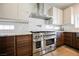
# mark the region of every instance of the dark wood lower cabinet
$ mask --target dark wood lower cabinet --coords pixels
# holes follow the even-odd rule
[[[75,32],[64,32],[64,41],[65,45],[67,45],[77,49],[79,49],[79,33]]]
[[[76,48],[79,49],[79,38],[77,38],[76,41]]]
[[[77,32],[57,32],[57,36],[56,34],[57,38],[56,45],[57,47],[63,45],[67,45],[77,49],[79,49],[79,33]],[[63,43],[63,41],[64,41],[64,42]]]
[[[19,56],[31,56],[32,54],[32,36],[28,35],[29,36],[23,35],[25,36],[16,36],[16,43],[17,41],[16,46],[16,55]]]
[[[64,32],[64,39],[65,43],[64,41],[65,45],[73,46],[72,45],[72,41],[73,35],[72,34],[74,33],[70,32]]]
[[[0,37],[0,41],[1,45],[0,44],[1,48],[0,52],[1,50],[0,55],[2,55],[7,56],[5,55],[10,56],[14,56],[16,52],[15,49],[15,44],[14,46],[15,43],[14,36],[7,36],[5,37]]]
[[[5,56],[31,56],[32,54],[32,35],[21,35],[17,36],[12,36],[0,37],[0,55]]]
[[[57,32],[56,37],[56,47],[58,47],[64,45],[64,37],[63,32]]]
[[[79,49],[79,33],[76,33],[76,48]]]

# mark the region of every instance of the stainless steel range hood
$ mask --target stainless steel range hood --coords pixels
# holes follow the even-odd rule
[[[38,3],[36,4],[37,6],[37,13],[31,13],[30,17],[35,18],[48,20],[52,18],[51,16],[44,15],[44,3]]]

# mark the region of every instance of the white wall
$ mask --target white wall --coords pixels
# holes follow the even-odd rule
[[[0,35],[1,35],[5,34],[3,35],[8,34],[16,34],[14,33],[19,34],[19,33],[23,34],[28,32],[29,34],[28,29],[28,24],[26,23],[21,23],[17,22],[19,23],[14,22],[10,23],[12,22],[0,22],[0,25],[14,25],[15,26],[14,30],[0,30]]]

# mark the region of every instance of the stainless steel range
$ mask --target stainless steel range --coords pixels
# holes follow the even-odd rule
[[[42,55],[49,52],[50,51],[54,50],[55,49],[56,41],[56,35],[55,31],[39,31],[37,32],[32,32],[33,34],[33,55],[37,56]]]
[[[56,47],[56,32],[52,31],[54,32],[49,31],[51,32],[45,32],[44,35],[44,43],[45,53],[47,53],[55,49]]]
[[[33,32],[33,55],[38,55],[36,56],[41,55],[42,55],[42,51],[41,53],[42,49],[43,43],[42,44],[43,40],[43,34],[39,32]]]

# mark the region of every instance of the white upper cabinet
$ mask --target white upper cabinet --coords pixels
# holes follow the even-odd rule
[[[17,4],[15,3],[3,3],[1,4],[0,5],[0,18],[11,19],[17,19]]]
[[[64,24],[74,24],[74,12],[73,7],[69,7],[69,8],[64,9]]]
[[[79,14],[79,4],[74,5],[72,6],[74,11],[73,11],[75,16]]]
[[[53,7],[53,24],[58,24],[58,9],[55,7]]]
[[[29,16],[31,13],[32,12],[36,12],[36,4],[30,3],[3,3],[1,4],[0,5],[0,18],[9,19],[13,19],[22,20],[26,20]]]
[[[79,28],[79,4],[75,4],[74,6],[73,4],[73,8],[74,16],[74,23],[76,28]]]
[[[52,6],[51,4],[44,4],[44,14],[46,15],[54,17],[52,19],[52,24],[61,25],[63,24],[63,10],[60,9]]]
[[[19,3],[18,6],[18,19],[25,20],[31,15],[29,14],[36,12],[36,5],[32,3]]]
[[[60,9],[58,9],[58,23],[59,25],[63,25],[63,11]]]

